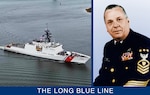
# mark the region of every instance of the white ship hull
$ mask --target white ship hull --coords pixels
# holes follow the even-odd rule
[[[0,49],[7,51],[11,51],[11,52],[23,54],[37,57],[50,59],[54,60],[63,61],[68,63],[71,62],[80,64],[84,64],[91,58],[87,55],[75,52],[65,51],[62,47],[63,45],[59,43],[57,43],[53,41],[52,40],[52,35],[48,29],[46,29],[45,32],[47,34],[42,35],[42,38],[39,40],[33,40],[32,42],[24,44],[15,44],[17,43],[13,44],[14,43],[10,44],[9,44],[5,46],[0,46]]]
[[[46,52],[48,53],[44,52],[37,51],[35,50],[36,51],[32,50],[32,51],[27,49],[13,46],[9,47],[5,46],[0,46],[0,49],[4,49],[3,50],[12,52],[21,54],[30,55],[31,56],[43,58],[55,60],[62,61],[66,62],[66,59],[70,56],[66,55],[61,55],[53,54]],[[72,52],[72,53],[84,56],[85,57],[81,57],[77,56],[73,57],[73,59],[69,60],[69,62],[81,64],[85,64],[90,58],[89,56],[79,53],[75,52]]]

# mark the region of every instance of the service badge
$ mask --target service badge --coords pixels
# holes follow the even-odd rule
[[[142,59],[138,61],[137,66],[137,71],[141,73],[141,74],[145,74],[149,72],[150,62],[145,58],[148,58],[149,49],[141,49],[139,50],[140,56]]]

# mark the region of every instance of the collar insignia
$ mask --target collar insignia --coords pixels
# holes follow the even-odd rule
[[[125,61],[133,59],[133,51],[132,53],[131,48],[130,48],[126,51],[128,52],[123,53],[121,57],[122,61]]]
[[[139,49],[140,56],[142,59],[138,61],[137,66],[137,71],[141,73],[141,74],[145,74],[149,72],[150,62],[145,58],[148,58],[149,49]]]

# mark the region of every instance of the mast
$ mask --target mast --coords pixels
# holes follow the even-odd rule
[[[51,42],[52,40],[51,41],[52,35],[53,34],[49,31],[48,27],[48,23],[46,23],[47,27],[44,32],[46,33],[42,36],[44,37],[45,35],[45,42]]]

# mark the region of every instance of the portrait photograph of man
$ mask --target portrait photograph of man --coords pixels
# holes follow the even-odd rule
[[[150,15],[146,10],[149,8],[150,10],[150,3],[148,3],[148,0],[145,2],[139,1],[139,2],[127,0],[128,1],[118,1],[120,0],[114,1],[115,0],[109,1],[104,0],[100,1],[94,1],[94,5],[93,10],[94,10],[93,17],[93,85],[96,86],[113,86],[134,87],[145,87],[150,85],[150,52],[150,36],[149,31],[150,31],[149,27]]]

